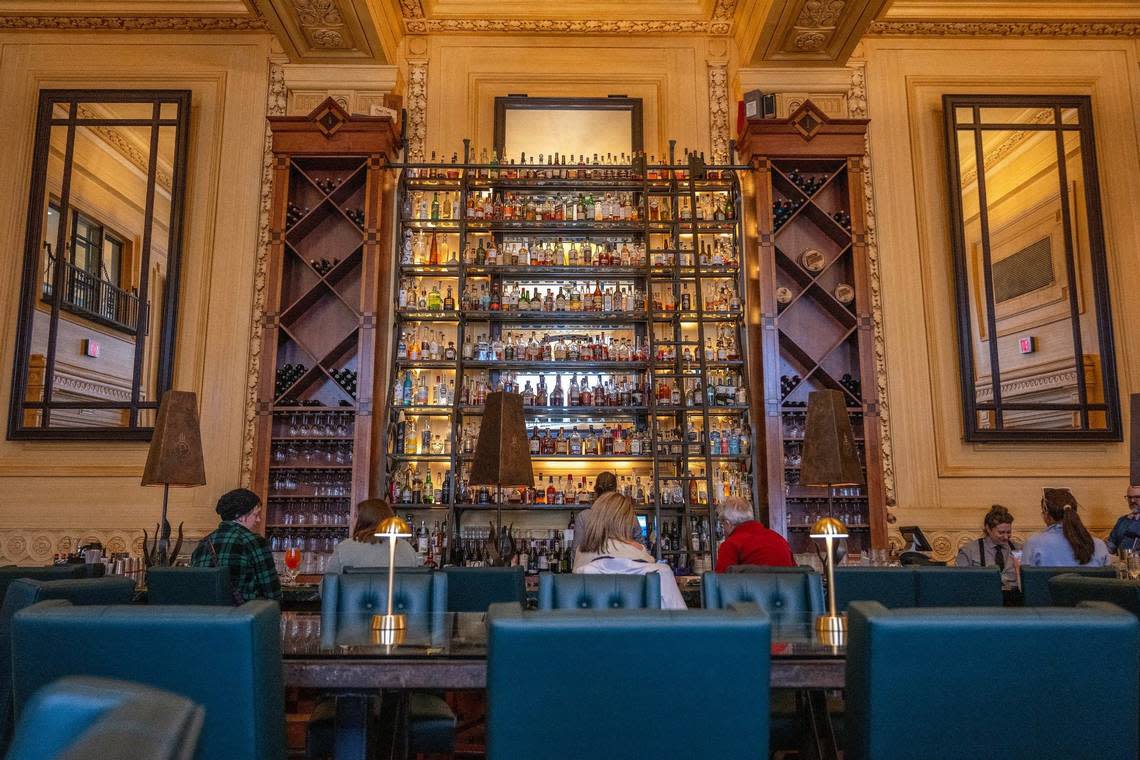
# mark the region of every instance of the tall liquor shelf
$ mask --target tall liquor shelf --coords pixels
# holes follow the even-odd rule
[[[830,119],[809,101],[787,119],[749,120],[737,150],[752,165],[759,269],[748,283],[760,305],[759,335],[753,334],[753,341],[761,346],[762,364],[751,371],[762,378],[766,495],[770,526],[787,536],[795,551],[805,551],[810,545],[809,528],[818,517],[832,513],[845,521],[851,531],[850,551],[887,546],[883,499],[877,388],[874,375],[872,318],[863,196],[863,165],[867,119]],[[808,395],[818,389],[839,390],[846,400],[866,478],[865,486],[837,488],[830,504],[826,487],[807,487],[799,483]]]
[[[597,473],[612,470],[645,517],[650,548],[681,569],[700,570],[711,561],[716,527],[713,505],[730,493],[754,502],[755,457],[746,385],[739,186],[730,168],[693,163],[649,165],[642,161],[588,163],[559,157],[536,161],[408,165],[399,180],[390,418],[387,425],[385,487],[398,511],[411,514],[418,527],[448,521],[453,562],[478,561],[498,509],[520,538],[548,536],[556,546],[575,512],[585,507]],[[533,490],[509,489],[497,505],[495,492],[466,484],[486,394],[498,388],[522,392],[537,481]],[[566,558],[569,546],[540,548]]]
[[[273,197],[270,226],[270,249],[262,339],[253,484],[268,497],[262,527],[277,551],[294,545],[304,550],[307,570],[320,571],[320,558],[349,533],[357,501],[369,495],[374,440],[373,397],[383,378],[375,375],[377,347],[376,316],[381,280],[390,253],[382,241],[389,237],[383,211],[390,203],[394,172],[387,165],[395,154],[398,138],[391,118],[349,115],[330,98],[306,117],[270,117],[273,158]]]

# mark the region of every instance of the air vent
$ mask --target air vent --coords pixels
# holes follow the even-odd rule
[[[993,263],[992,270],[995,302],[999,304],[1051,285],[1055,282],[1050,236],[1046,237],[1001,260]]]

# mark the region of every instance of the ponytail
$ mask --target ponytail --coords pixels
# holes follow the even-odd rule
[[[1061,524],[1063,535],[1070,546],[1078,563],[1085,565],[1092,559],[1094,552],[1094,541],[1078,514],[1078,504],[1069,489],[1058,489],[1046,488],[1044,492],[1043,505],[1050,518]]]

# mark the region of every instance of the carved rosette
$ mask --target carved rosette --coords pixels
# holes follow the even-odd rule
[[[292,0],[298,15],[299,25],[315,48],[334,49],[351,47],[345,36],[344,22],[335,0]]]
[[[868,34],[882,36],[993,37],[1027,37],[1031,36],[1054,37],[1120,37],[1127,38],[1140,36],[1140,23],[1134,22],[1107,23],[1075,22],[921,22],[876,21],[869,26]]]
[[[730,162],[729,151],[730,132],[729,119],[729,104],[727,84],[727,67],[725,63],[710,63],[708,65],[709,93],[709,123],[711,147],[711,162],[724,164]]]
[[[799,52],[813,53],[824,49],[834,34],[847,0],[806,0],[793,27],[791,38],[792,47]]]
[[[407,106],[408,119],[407,130],[407,159],[412,162],[423,161],[425,154],[426,135],[427,83],[427,73],[428,65],[426,61],[412,61],[408,67]]]
[[[55,554],[67,554],[75,549],[77,540],[81,544],[95,542],[101,543],[108,554],[131,551],[136,557],[142,553],[142,530],[124,529],[115,529],[85,533],[78,540],[73,532],[47,531],[36,529],[7,529],[0,532],[0,562],[21,565],[40,565],[49,564]]]
[[[870,142],[868,137],[863,162],[863,171],[866,241],[873,327],[874,373],[879,404],[880,441],[884,498],[887,507],[893,507],[897,504],[893,469],[893,452],[890,423],[890,407],[887,383],[880,263],[877,243],[876,220],[872,174],[872,162]],[[848,113],[851,118],[868,118],[868,109],[866,91],[866,69],[864,61],[854,61],[850,64],[851,80],[847,95]],[[888,515],[888,522],[892,522],[892,515]]]
[[[266,299],[266,285],[270,247],[270,230],[273,193],[272,147],[271,134],[267,120],[265,127],[263,161],[259,208],[259,221],[249,353],[241,466],[241,481],[243,486],[250,487],[252,478],[257,415],[258,391],[260,371],[263,321]],[[279,63],[270,63],[267,101],[267,116],[285,115],[287,99],[284,71]]]

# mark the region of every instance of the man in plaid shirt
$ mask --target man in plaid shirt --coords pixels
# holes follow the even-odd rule
[[[227,492],[219,500],[215,509],[222,521],[217,529],[203,539],[194,551],[191,558],[191,566],[204,567],[229,566],[235,595],[246,601],[254,599],[281,599],[280,583],[275,564],[266,539],[253,531],[260,519],[261,505],[260,498],[249,489],[240,488]]]

